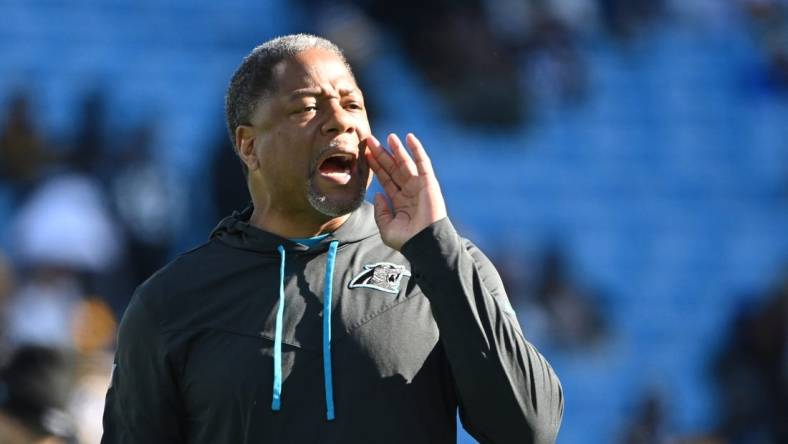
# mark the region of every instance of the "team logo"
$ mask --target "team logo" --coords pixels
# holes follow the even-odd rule
[[[358,288],[360,287],[371,288],[389,293],[398,294],[402,277],[410,277],[412,273],[403,266],[385,262],[364,265],[364,270],[359,274],[353,278],[349,284],[349,288]]]

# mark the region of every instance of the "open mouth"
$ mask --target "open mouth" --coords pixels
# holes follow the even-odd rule
[[[318,168],[318,171],[321,176],[333,182],[341,184],[345,184],[349,182],[353,171],[355,170],[356,164],[356,159],[354,155],[347,153],[337,153],[328,157],[322,161]]]

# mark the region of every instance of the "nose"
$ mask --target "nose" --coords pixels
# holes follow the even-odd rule
[[[352,133],[356,131],[356,121],[355,117],[338,103],[334,101],[332,101],[327,119],[322,126],[323,134],[335,136],[345,133]]]

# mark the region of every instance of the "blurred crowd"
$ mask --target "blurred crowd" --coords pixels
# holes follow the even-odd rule
[[[733,320],[723,347],[712,366],[713,377],[718,389],[721,411],[719,428],[720,434],[733,443],[788,443],[788,269],[780,278],[765,295],[753,298],[756,302],[742,308]]]
[[[728,9],[707,1],[689,2],[662,0],[637,1],[619,0],[400,0],[394,9],[389,3],[364,0],[329,1],[325,0],[301,0],[316,29],[345,48],[351,61],[363,75],[363,67],[373,62],[383,34],[396,40],[426,83],[430,85],[441,99],[447,115],[466,126],[495,130],[513,129],[533,122],[544,108],[568,106],[581,102],[589,96],[588,64],[582,48],[593,45],[601,34],[625,49],[676,16],[700,16],[701,21]],[[771,89],[784,92],[788,85],[788,8],[783,0],[738,0],[738,11],[746,17],[762,52],[763,66],[756,75]]]
[[[633,394],[630,421],[621,431],[619,442],[623,444],[774,444],[788,443],[788,313],[788,267],[763,294],[750,295],[742,299],[748,301],[730,320],[719,349],[711,352],[712,357],[708,365],[708,378],[712,383],[719,412],[706,433],[686,435],[679,431],[674,422],[676,404],[671,394],[663,387]],[[603,309],[609,305],[599,290],[573,275],[557,246],[551,246],[541,255],[528,256],[499,249],[500,256],[494,258],[515,310],[527,320],[526,335],[537,337],[549,346],[570,353],[584,353],[604,346],[612,334]]]
[[[0,251],[0,390],[0,435],[3,443],[31,443],[50,436],[69,442],[95,443],[99,441],[104,398],[108,383],[117,323],[135,287],[166,262],[172,253],[176,227],[185,217],[184,191],[167,178],[165,171],[154,161],[151,151],[155,130],[152,125],[138,128],[109,128],[105,122],[107,114],[101,94],[86,95],[74,124],[76,136],[72,139],[41,133],[36,124],[33,96],[19,91],[6,104],[5,120],[0,129],[0,189],[10,205],[5,232],[9,251]],[[239,166],[229,146],[216,152],[228,153],[213,163],[222,206],[242,207],[246,201]],[[221,176],[231,170],[235,175],[234,181]]]
[[[54,442],[98,442],[101,432],[100,419],[112,361],[111,355],[118,318],[135,284],[165,259],[167,241],[163,234],[141,233],[125,215],[147,208],[148,223],[155,223],[156,202],[135,202],[147,199],[160,200],[165,188],[157,185],[155,171],[134,180],[134,174],[143,174],[146,167],[144,134],[127,139],[129,144],[114,156],[107,156],[103,119],[105,115],[100,96],[92,95],[84,100],[75,139],[66,143],[64,139],[42,134],[38,130],[30,96],[20,91],[10,99],[0,135],[0,185],[10,206],[7,229],[9,251],[0,251],[0,360],[3,369],[0,380],[0,434],[11,443]]]
[[[0,250],[0,443],[98,443],[104,397],[108,385],[117,323],[134,288],[175,254],[177,233],[189,224],[197,203],[184,182],[162,167],[155,154],[159,129],[153,121],[133,127],[114,127],[107,124],[108,110],[101,90],[84,95],[74,115],[72,135],[44,134],[36,123],[36,95],[21,87],[5,102],[0,125],[0,193],[8,206],[7,251]],[[399,41],[413,66],[440,97],[453,118],[465,125],[503,131],[529,124],[542,106],[568,106],[589,99],[588,72],[581,45],[596,29],[624,48],[670,15],[683,2],[610,0],[562,1],[530,0],[399,0],[395,9],[386,3],[363,0],[343,1],[301,0],[313,14],[314,29],[345,48],[363,83],[364,65],[374,63],[375,46],[382,35]],[[788,443],[788,274],[782,275],[767,294],[749,298],[753,303],[732,320],[727,338],[709,369],[718,387],[720,418],[706,436],[680,438],[671,428],[668,399],[658,391],[644,393],[622,435],[622,443]],[[569,353],[603,347],[615,334],[607,315],[604,286],[577,278],[559,243],[540,251],[524,253],[503,248],[491,252],[517,311],[532,313],[526,334],[533,330],[557,349]],[[788,3],[781,0],[739,0],[762,54],[764,85],[776,92],[788,90]],[[214,153],[207,172],[210,205],[217,218],[247,205],[248,197],[237,160],[223,131],[205,135],[210,146],[196,148]]]

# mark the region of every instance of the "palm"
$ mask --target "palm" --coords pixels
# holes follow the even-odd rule
[[[375,217],[384,243],[398,250],[411,238],[428,226],[446,216],[445,204],[429,158],[417,138],[411,134],[405,139],[413,155],[412,159],[398,138],[392,134],[387,138],[392,154],[388,153],[373,136],[367,140],[367,145],[370,149],[366,152],[367,160],[375,173],[391,203],[391,207],[379,193],[375,197]]]

